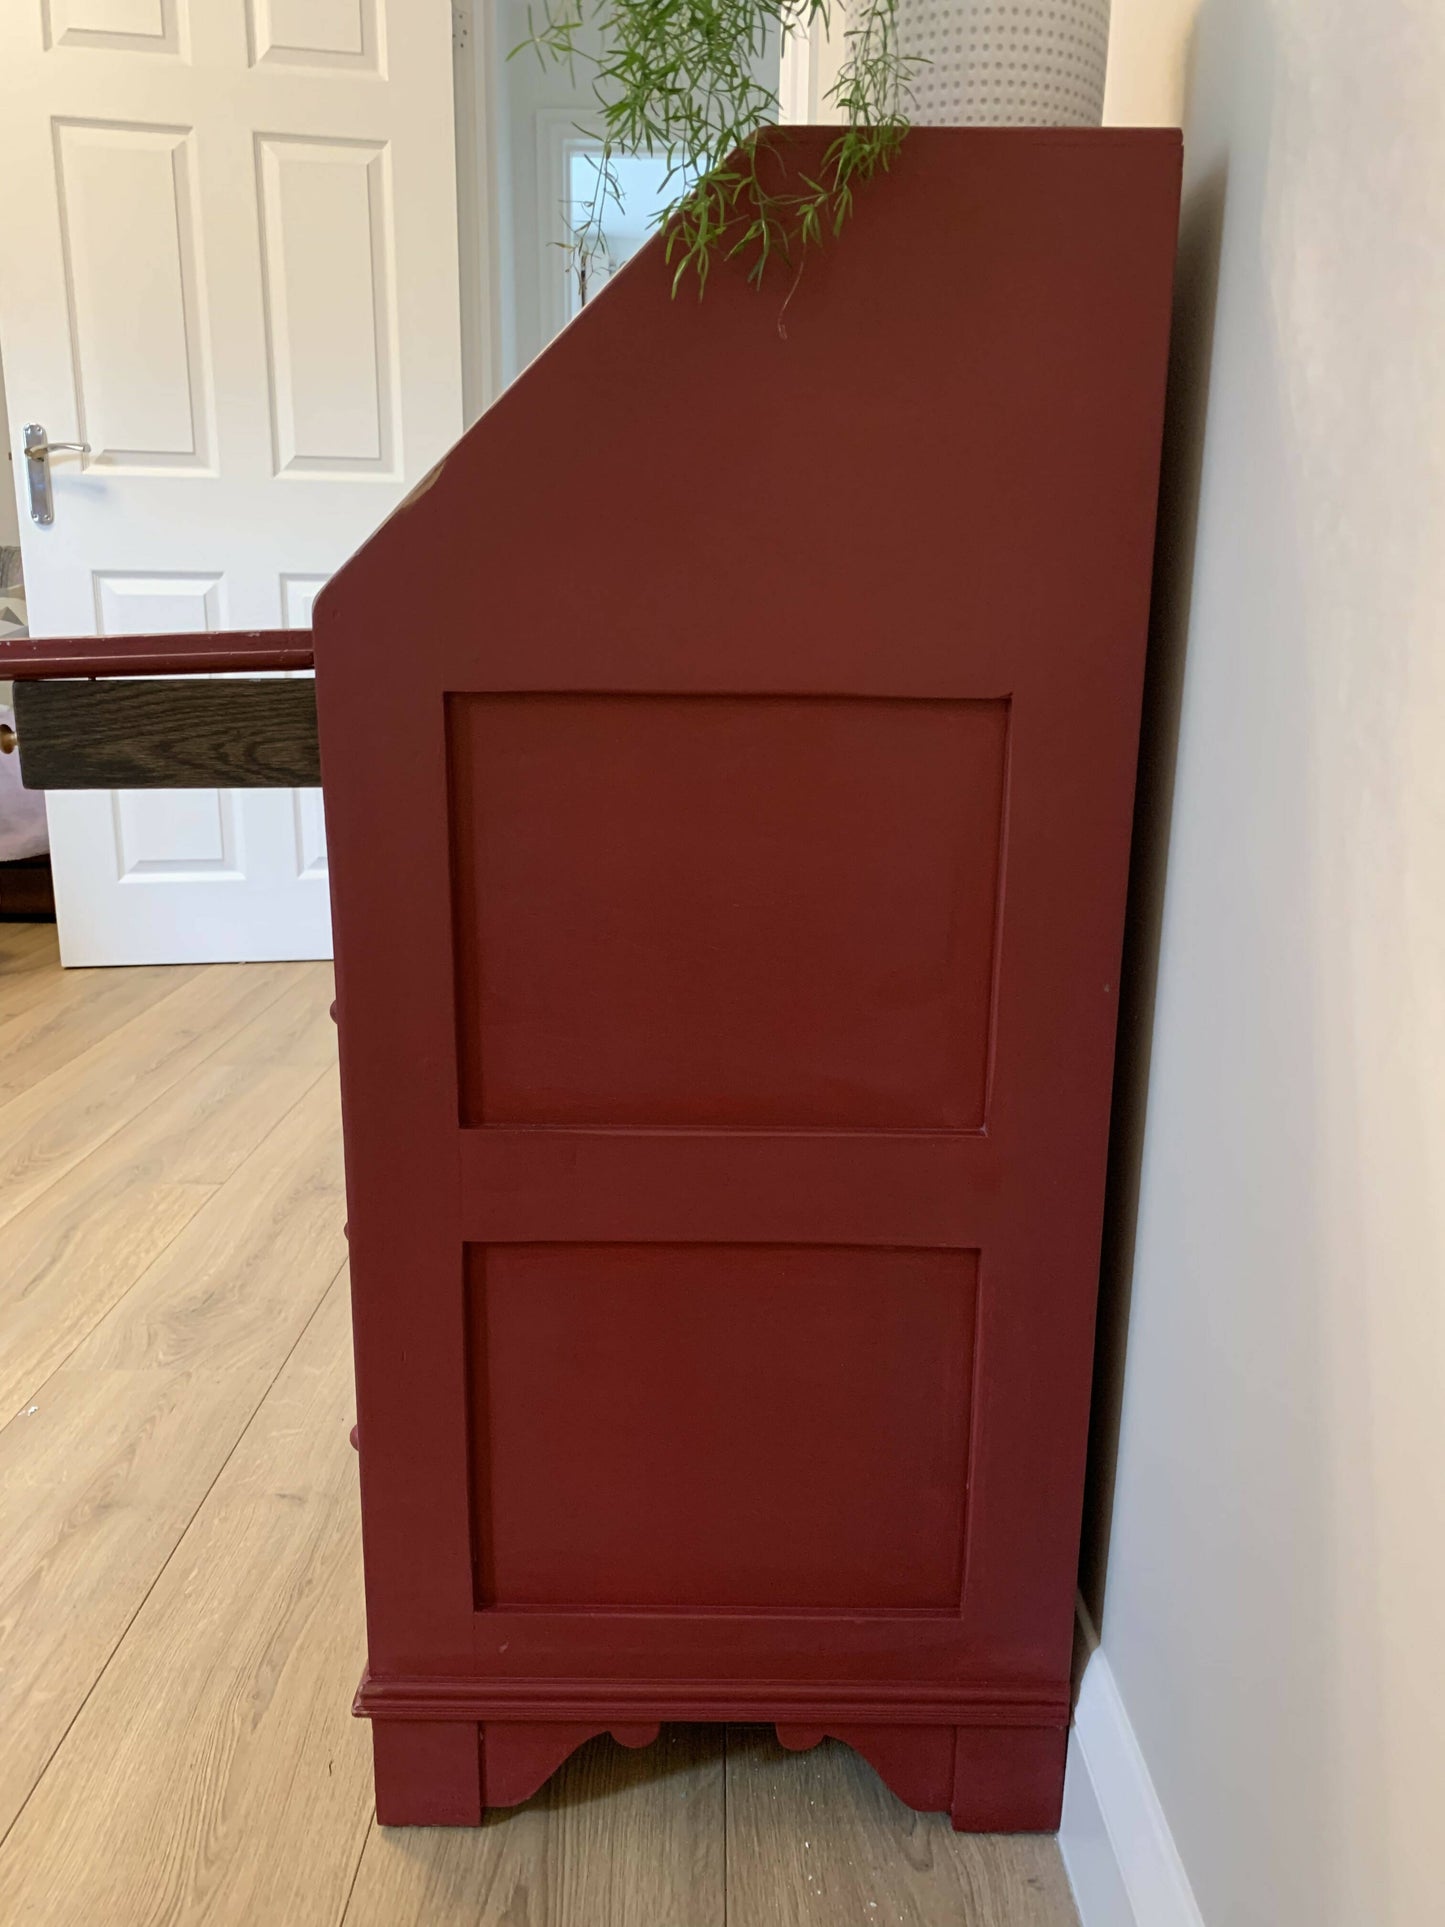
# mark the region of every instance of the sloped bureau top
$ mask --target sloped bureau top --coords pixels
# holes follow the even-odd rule
[[[754,292],[734,266],[673,301],[661,244],[648,246],[524,374],[316,600],[313,645],[335,913],[370,1654],[358,1705],[373,1718],[381,1819],[462,1822],[528,1794],[573,1745],[603,1727],[641,1744],[664,1718],[766,1719],[795,1746],[832,1731],[861,1747],[905,1798],[973,1826],[1051,1826],[1059,1803],[1119,960],[1145,640],[1179,172],[1179,138],[1166,132],[922,131],[910,135],[891,175],[867,189],[842,239]],[[816,172],[829,133],[775,136],[766,164]]]
[[[777,687],[777,634],[803,639],[830,676],[862,690],[892,684],[900,628],[917,637],[915,680],[956,671],[961,652],[1026,643],[1051,631],[1061,583],[1087,626],[1113,611],[1126,544],[1152,519],[1181,150],[1174,130],[913,130],[890,174],[863,189],[842,239],[811,254],[797,283],[781,268],[755,293],[736,269],[718,268],[700,301],[686,284],[674,301],[661,239],[651,241],[504,394],[331,583],[316,603],[317,655],[328,682],[327,633],[350,629],[335,676],[354,680],[483,647],[497,687],[608,687],[618,661],[678,688]],[[801,129],[775,137],[780,167],[816,171],[831,131]],[[1143,607],[1148,580],[1130,580],[1134,611]],[[1082,653],[1104,640],[1086,627],[1076,639]]]

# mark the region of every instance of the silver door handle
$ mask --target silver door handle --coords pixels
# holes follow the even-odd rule
[[[90,444],[83,442],[49,442],[43,425],[31,422],[23,428],[23,447],[27,458],[27,474],[30,516],[40,526],[50,526],[55,518],[49,461],[52,453],[65,452],[90,453]]]

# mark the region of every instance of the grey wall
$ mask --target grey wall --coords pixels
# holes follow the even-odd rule
[[[1421,1927],[1442,1917],[1435,1833],[1445,1797],[1445,1704],[1439,1689],[1445,1594],[1445,183],[1445,8],[1426,0],[1115,0],[1109,117],[1167,121],[1183,102],[1187,182],[1149,710],[1084,1575],[1109,1662],[1209,1927]]]

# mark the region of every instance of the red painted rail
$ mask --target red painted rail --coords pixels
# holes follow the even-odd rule
[[[291,670],[308,670],[314,667],[311,630],[215,632],[192,635],[146,635],[52,639],[24,638],[0,641],[0,678],[23,680],[35,679]]]

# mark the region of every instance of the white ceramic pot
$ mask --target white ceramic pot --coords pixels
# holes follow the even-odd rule
[[[1111,0],[898,0],[898,33],[901,52],[927,60],[913,71],[911,119],[918,125],[1099,125],[1102,117]]]

